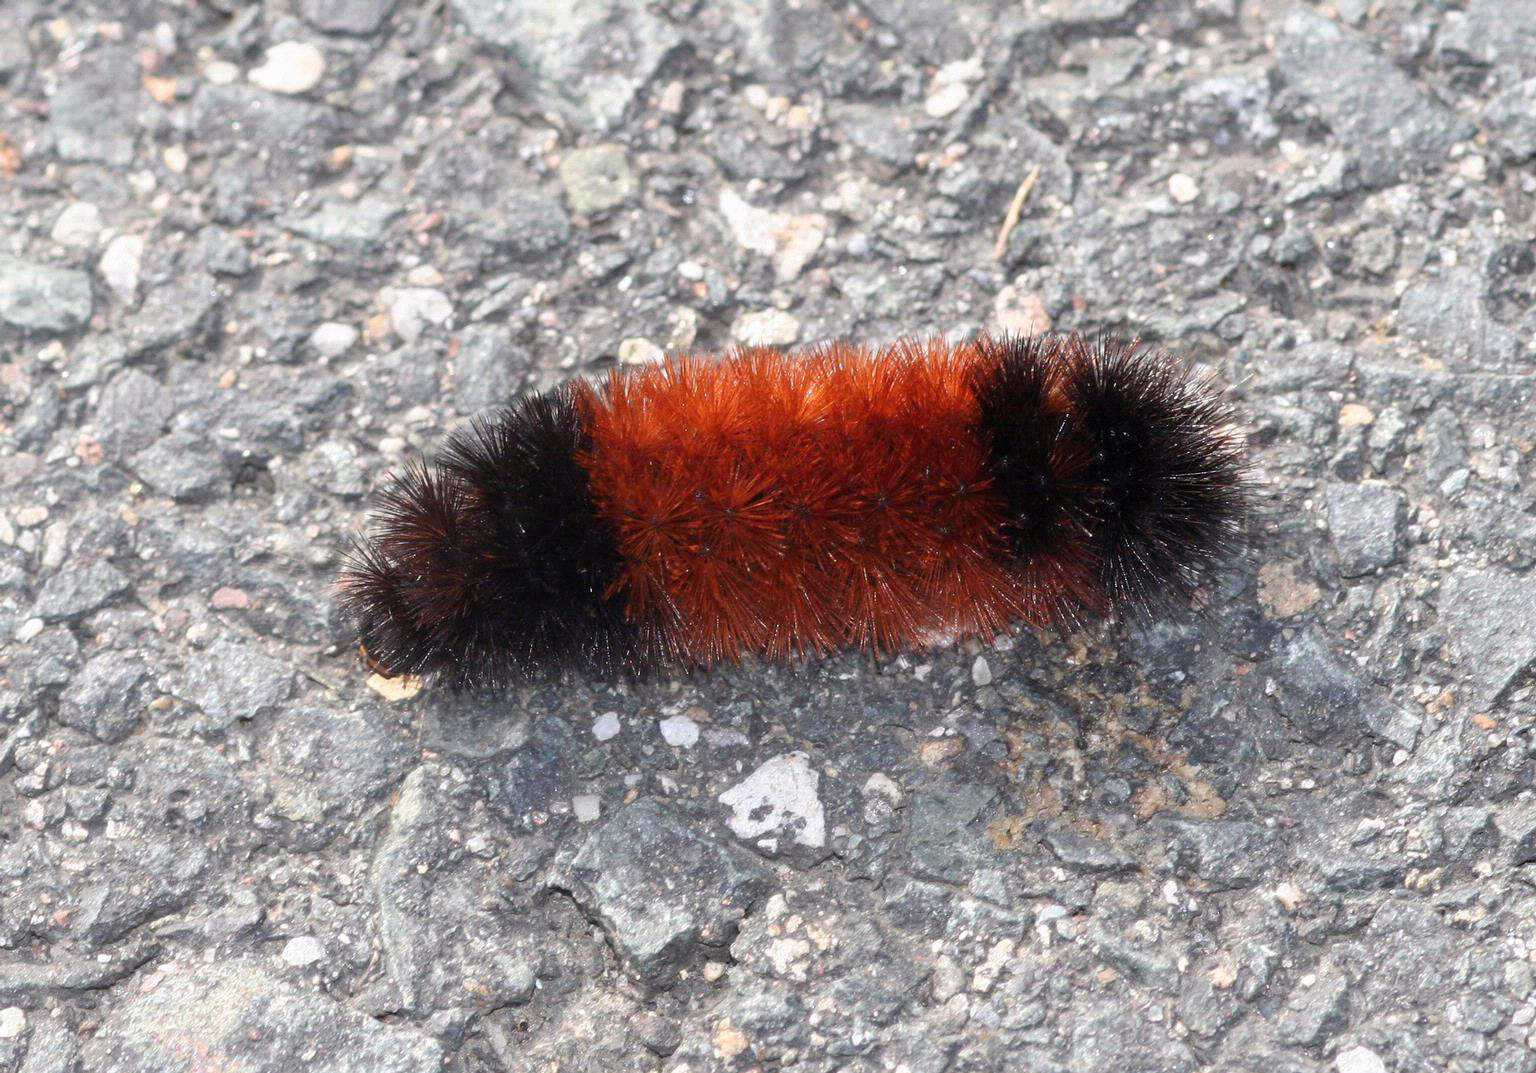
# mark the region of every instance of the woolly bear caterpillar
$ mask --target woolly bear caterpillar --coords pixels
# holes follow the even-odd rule
[[[576,380],[514,402],[496,417],[452,436],[434,464],[419,463],[395,478],[341,577],[341,594],[367,654],[393,674],[433,674],[456,686],[502,685],[543,669],[639,674],[669,660],[699,666],[753,652],[776,658],[849,646],[891,651],[941,631],[990,635],[1014,622],[1072,622],[1113,613],[1143,616],[1183,604],[1238,546],[1246,480],[1241,441],[1220,398],[1164,355],[1110,340],[1047,336],[897,343],[880,349],[832,343],[792,357],[768,348],[739,348],[722,361],[686,356],[653,367],[615,370],[602,386]]]

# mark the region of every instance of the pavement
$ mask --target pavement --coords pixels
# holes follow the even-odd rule
[[[0,1073],[665,1071],[1157,1073],[1536,1073],[1536,254],[1536,3],[1051,0],[988,2],[324,0],[261,4],[9,0],[0,19]],[[513,394],[674,351],[1048,328],[1139,335],[1213,375],[1241,414],[1257,481],[1250,553],[1186,619],[978,638],[880,658],[859,654],[622,681],[536,681],[504,694],[460,696],[369,680],[330,584],[384,476]]]

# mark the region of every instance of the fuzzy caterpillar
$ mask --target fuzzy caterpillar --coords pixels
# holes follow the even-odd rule
[[[778,658],[851,646],[890,651],[938,633],[992,634],[1015,622],[1070,623],[1114,613],[1142,616],[1183,605],[1239,545],[1246,481],[1242,442],[1220,397],[1164,355],[1129,344],[1072,335],[897,343],[877,349],[831,343],[792,357],[768,348],[740,348],[721,360],[684,356],[653,367],[615,370],[601,386],[578,380],[526,397],[450,438],[435,463],[419,463],[395,478],[340,577],[343,603],[369,656],[393,674],[431,674],[455,686],[503,685],[544,670],[642,674],[662,663],[704,665],[753,653]]]

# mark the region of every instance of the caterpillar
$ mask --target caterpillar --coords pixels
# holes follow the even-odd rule
[[[1240,545],[1247,479],[1241,435],[1219,394],[1164,353],[1107,338],[1053,335],[897,342],[876,348],[834,342],[791,356],[771,348],[741,347],[719,360],[687,355],[530,395],[451,436],[435,461],[411,464],[385,488],[367,534],[350,552],[338,585],[367,657],[387,674],[430,675],[455,687],[502,686],[545,671],[637,676],[669,663],[699,667],[752,654],[777,659],[850,647],[889,652],[944,634],[993,635],[1016,623],[1072,625],[1111,614],[1140,618],[1186,605]]]

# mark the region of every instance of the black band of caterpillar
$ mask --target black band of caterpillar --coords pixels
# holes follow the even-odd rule
[[[659,636],[625,616],[622,598],[608,593],[622,582],[623,561],[591,497],[587,473],[576,461],[589,442],[573,389],[563,384],[547,393],[522,397],[492,418],[450,438],[434,467],[417,466],[396,477],[376,513],[373,540],[358,546],[344,582],[345,601],[358,624],[361,643],[370,655],[395,673],[437,673],[450,685],[500,685],[536,668],[571,668],[606,675],[647,671],[662,652]]]

